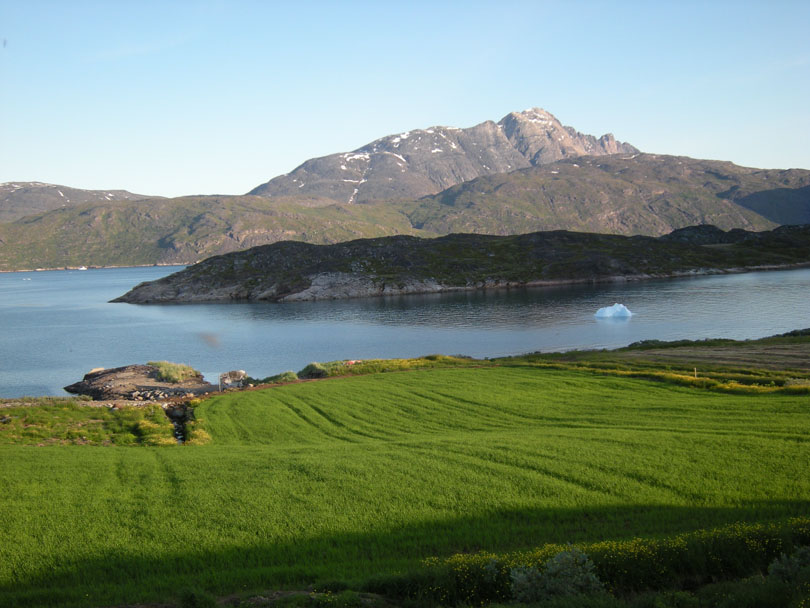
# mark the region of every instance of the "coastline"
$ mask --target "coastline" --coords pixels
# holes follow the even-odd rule
[[[560,231],[548,231],[508,236],[453,234],[429,240],[401,235],[323,245],[286,241],[212,257],[160,279],[142,283],[111,301],[133,303],[217,302],[232,301],[308,301],[490,289],[610,283],[810,267],[810,225],[780,227],[771,231],[727,233],[713,227],[686,227],[663,237],[622,236]]]
[[[111,269],[139,268],[158,267],[186,267],[194,263],[192,262],[188,263],[162,263],[140,264],[114,265],[94,265],[82,267],[62,266],[64,267],[44,268],[21,269],[11,270],[0,270],[0,274],[24,273],[33,272],[64,271],[81,271],[88,270]]]
[[[781,265],[769,264],[743,267],[715,268],[698,268],[685,271],[675,271],[667,273],[646,273],[579,278],[542,279],[523,281],[502,281],[495,279],[464,285],[451,285],[439,283],[433,279],[414,279],[400,286],[373,282],[377,277],[370,275],[361,276],[345,273],[322,273],[309,276],[310,285],[300,291],[286,294],[252,293],[235,293],[233,288],[221,288],[207,292],[168,297],[164,296],[127,298],[131,291],[111,301],[115,303],[156,304],[219,302],[287,302],[320,301],[444,293],[484,290],[512,289],[577,285],[636,282],[660,279],[672,279],[766,271],[790,270],[810,267],[810,262],[799,262]]]
[[[603,277],[533,280],[525,281],[499,281],[495,280],[468,285],[443,285],[435,282],[437,288],[420,290],[418,285],[433,279],[425,279],[414,281],[412,289],[407,285],[401,288],[383,287],[379,294],[329,295],[309,297],[300,295],[308,290],[284,296],[273,301],[280,302],[332,300],[387,296],[412,295],[495,289],[518,289],[528,287],[550,287],[576,285],[635,282],[660,279],[672,279],[729,274],[742,274],[750,272],[787,270],[805,268],[810,268],[810,262],[803,262],[780,265],[761,265],[749,267],[714,268],[703,268],[686,271],[677,271],[670,273],[646,273],[626,275],[607,275]],[[247,298],[243,301],[257,301],[257,298]],[[228,301],[227,297],[212,301]]]

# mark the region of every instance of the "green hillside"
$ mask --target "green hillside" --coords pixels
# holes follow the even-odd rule
[[[0,492],[4,524],[0,529],[0,604],[7,606],[104,606],[176,599],[180,589],[194,587],[220,596],[338,581],[358,589],[371,580],[422,569],[422,559],[475,551],[511,551],[556,543],[666,536],[740,521],[771,522],[807,513],[810,502],[809,414],[805,395],[722,393],[633,378],[515,363],[479,368],[441,369],[340,378],[216,396],[196,408],[197,432],[204,427],[212,441],[201,446],[121,447],[7,445],[0,425],[0,458],[4,464]]]
[[[280,240],[301,240],[319,243],[330,243],[362,237],[415,232],[401,213],[384,205],[343,206],[320,200],[272,200],[256,196],[196,196],[173,199],[152,199],[104,204],[88,204],[59,210],[0,225],[0,270],[50,268],[67,266],[144,265],[156,263],[190,263],[217,253],[232,251]]]
[[[55,210],[0,224],[0,270],[87,265],[114,265],[193,262],[214,255],[286,239],[319,244],[397,234],[429,236],[461,232],[505,235],[558,229],[628,235],[661,235],[686,226],[709,223],[724,229],[767,230],[781,224],[810,224],[810,170],[754,170],[724,162],[650,154],[618,155],[565,159],[548,165],[477,178],[431,196],[415,200],[385,199],[353,203],[309,196],[202,196],[89,203]]]
[[[452,187],[439,194],[421,199],[418,208],[407,215],[414,226],[440,233],[459,232],[482,232],[496,234],[560,229],[600,233],[658,235],[689,225],[711,224],[724,229],[766,230],[780,224],[810,224],[810,170],[762,170],[740,167],[728,162],[699,160],[665,155],[639,154],[568,159],[549,165],[484,177]]]

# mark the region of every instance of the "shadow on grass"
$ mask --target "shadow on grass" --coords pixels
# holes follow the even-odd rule
[[[194,539],[188,539],[186,546],[169,547],[159,555],[147,555],[135,545],[129,554],[112,553],[93,559],[64,563],[57,569],[0,587],[0,605],[8,607],[35,606],[104,606],[173,599],[182,588],[199,588],[218,595],[279,588],[305,588],[313,583],[341,580],[357,586],[367,579],[418,570],[422,558],[483,550],[500,552],[537,547],[550,542],[583,542],[638,537],[661,537],[739,522],[769,522],[810,514],[810,501],[770,501],[746,504],[736,508],[663,506],[659,505],[570,509],[537,509],[499,510],[470,517],[433,521],[402,527],[358,533],[339,533],[274,544],[257,540],[256,545],[204,550],[194,545]]]

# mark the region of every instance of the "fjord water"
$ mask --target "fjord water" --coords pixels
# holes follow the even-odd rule
[[[63,386],[80,380],[88,370],[163,359],[190,364],[215,383],[220,372],[243,368],[251,376],[262,377],[288,370],[299,370],[311,361],[419,356],[434,353],[488,357],[529,352],[618,347],[643,339],[757,338],[810,326],[810,269],[711,276],[645,282],[439,294],[301,303],[235,303],[160,305],[108,304],[140,281],[153,280],[177,270],[173,266],[0,274],[0,398],[32,395],[64,395]],[[597,308],[623,302],[634,314],[627,320],[599,320],[593,317]]]

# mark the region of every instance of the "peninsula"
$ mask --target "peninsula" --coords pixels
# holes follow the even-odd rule
[[[113,302],[160,303],[242,300],[285,301],[331,299],[438,292],[458,290],[645,279],[787,267],[810,264],[810,225],[782,226],[771,231],[751,232],[739,229],[727,231],[707,225],[679,229],[660,237],[631,236],[553,231],[511,236],[455,234],[433,239],[401,235],[323,245],[285,241],[209,258],[157,281],[142,283]]]

